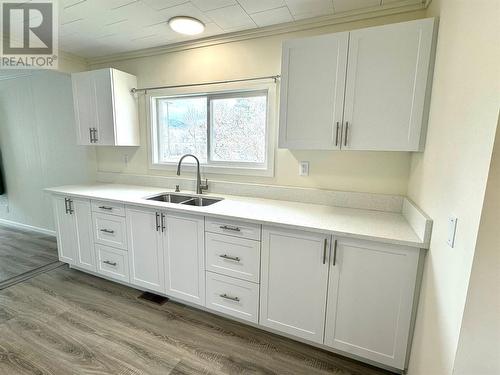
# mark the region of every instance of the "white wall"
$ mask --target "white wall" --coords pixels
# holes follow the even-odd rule
[[[427,256],[409,370],[409,374],[436,375],[451,375],[455,358],[471,269],[474,254],[498,116],[500,93],[500,41],[500,2],[496,0],[433,0],[428,11],[428,16],[440,16],[440,21],[428,134],[425,153],[413,155],[408,192],[410,198],[434,220],[430,249]],[[455,248],[450,248],[446,243],[448,225],[446,220],[451,216],[458,216],[458,223]]]
[[[7,186],[7,200],[4,196],[0,203],[0,219],[51,230],[54,229],[51,203],[48,195],[41,191],[46,187],[67,184],[85,183],[95,180],[95,149],[76,145],[76,140],[70,76],[66,74],[48,71],[24,72],[28,75],[10,79],[4,77],[0,82],[0,150],[2,154],[5,181]]]
[[[500,375],[500,232],[499,228],[500,222],[500,128],[497,127],[496,138],[483,207],[478,238],[471,274],[465,309],[453,374],[458,375],[467,375],[471,374],[484,375]]]
[[[91,64],[92,69],[110,66],[137,75],[139,87],[156,86],[166,84],[179,84],[271,75],[280,73],[281,45],[283,40],[309,35],[335,32],[420,18],[426,14],[423,10],[407,13],[315,28],[308,30],[220,44],[159,55],[115,61],[103,64]],[[292,186],[312,187],[328,189],[393,194],[406,194],[411,153],[396,152],[305,151],[277,150],[275,161],[275,178],[219,175],[210,175],[210,179],[248,182]],[[152,170],[148,168],[148,150],[146,146],[147,133],[143,97],[140,101],[141,127],[141,148],[123,148],[97,147],[98,171],[127,173],[128,174],[173,176],[175,172]],[[305,177],[298,176],[298,164],[300,160],[310,161],[310,175]],[[126,154],[128,158],[128,165],[124,162]]]

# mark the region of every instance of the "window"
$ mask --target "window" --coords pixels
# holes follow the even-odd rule
[[[217,173],[254,174],[267,175],[272,172],[272,146],[270,141],[269,118],[269,90],[260,90],[216,92],[203,94],[163,95],[151,96],[152,161],[152,167],[170,167],[177,164],[181,156],[188,153],[196,155],[205,168]],[[252,170],[257,173],[247,173]]]

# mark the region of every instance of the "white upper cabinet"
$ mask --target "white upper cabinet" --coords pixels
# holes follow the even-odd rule
[[[283,51],[280,126],[280,147],[296,149],[335,149],[391,151],[420,151],[424,148],[430,91],[436,19],[430,18],[363,29],[348,32],[284,42]],[[336,132],[339,121],[340,135]]]
[[[346,86],[344,120],[344,148],[354,150],[420,151],[423,147],[425,140],[425,132],[428,92],[428,81],[431,61],[434,19],[426,19],[352,31],[349,37],[349,53]]]
[[[260,309],[260,324],[268,327],[318,343],[323,343],[329,265],[330,239],[327,235],[280,228],[264,227],[262,237],[261,280]]]
[[[344,97],[345,80],[348,46],[348,32],[286,41],[283,45],[282,68],[279,145],[283,148],[302,149],[339,149]]]
[[[77,129],[77,143],[83,145],[134,146],[139,146],[139,136],[138,107],[137,100],[131,92],[131,89],[137,87],[137,80],[135,76],[115,69],[110,68],[72,74],[73,96],[74,102],[75,118]]]
[[[399,369],[405,368],[413,305],[419,260],[420,249],[351,239],[338,239],[334,245],[329,276],[328,297],[328,307],[326,317],[325,344],[335,349],[345,352]]]

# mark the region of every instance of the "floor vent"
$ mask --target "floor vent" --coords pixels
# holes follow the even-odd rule
[[[160,305],[162,305],[168,301],[169,299],[166,297],[162,296],[152,293],[148,292],[144,292],[137,298],[141,299]]]

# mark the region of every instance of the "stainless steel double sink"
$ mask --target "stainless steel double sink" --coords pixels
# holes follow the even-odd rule
[[[178,194],[164,193],[161,194],[146,198],[146,200],[150,200],[171,203],[194,206],[198,206],[202,207],[209,206],[218,202],[222,200],[221,198],[212,198],[189,195]]]

